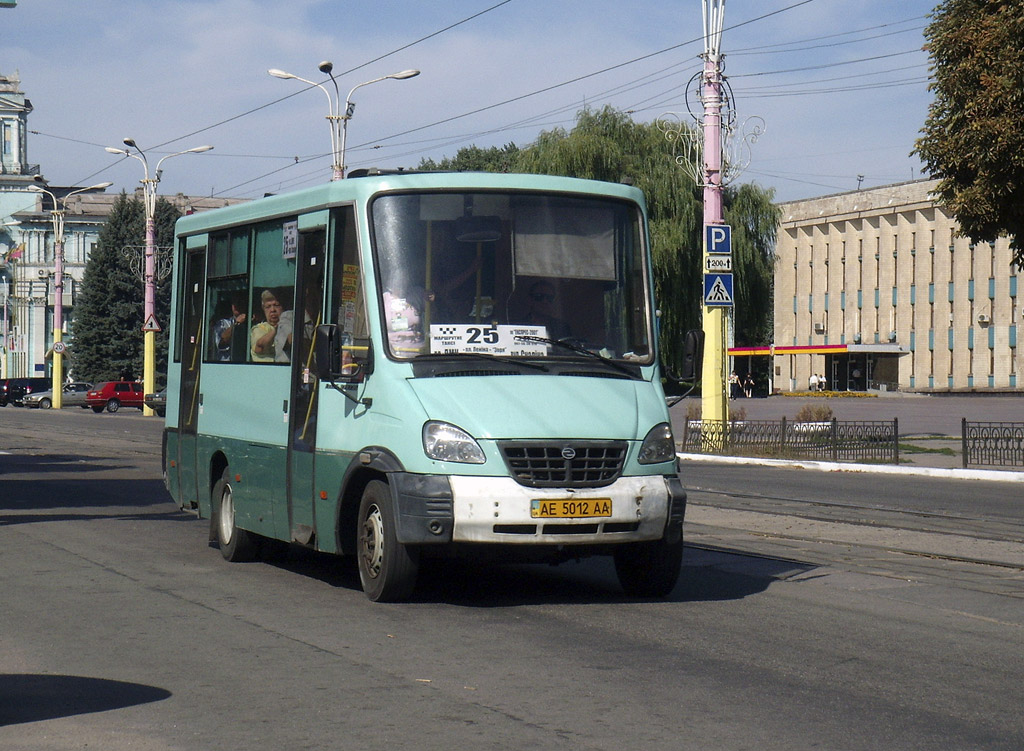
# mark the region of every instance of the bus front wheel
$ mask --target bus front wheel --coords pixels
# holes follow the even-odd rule
[[[227,560],[233,562],[253,561],[256,553],[256,540],[253,534],[236,526],[233,493],[228,471],[226,467],[221,477],[214,485],[211,494],[211,506],[213,511],[218,543],[222,556]]]
[[[397,542],[396,523],[388,486],[383,481],[373,480],[364,489],[360,503],[358,537],[358,565],[361,584],[366,595],[374,602],[395,602],[407,599],[414,589],[418,572],[418,550]]]
[[[682,539],[674,543],[667,543],[663,540],[624,544],[618,547],[614,554],[615,569],[621,585],[627,595],[637,597],[665,597],[674,589],[680,575],[683,550]]]

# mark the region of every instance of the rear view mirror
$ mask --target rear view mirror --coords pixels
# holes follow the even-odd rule
[[[314,360],[317,377],[321,380],[332,382],[344,382],[355,383],[362,382],[367,374],[372,371],[372,349],[367,342],[359,346],[354,346],[350,335],[340,332],[335,324],[325,324],[317,327],[314,348]]]
[[[318,325],[316,331],[314,359],[317,377],[321,380],[332,381],[340,374],[341,360],[340,340],[337,336],[337,326],[332,324]]]
[[[704,332],[700,330],[689,330],[684,337],[683,360],[678,379],[682,381],[697,381],[701,378],[704,344]]]

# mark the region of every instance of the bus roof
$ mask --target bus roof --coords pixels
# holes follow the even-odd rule
[[[633,201],[645,208],[642,192],[635,187],[623,184],[548,175],[475,172],[398,172],[365,174],[283,194],[267,196],[253,201],[183,216],[176,223],[176,235],[183,236],[206,232],[212,229],[257,221],[268,218],[312,211],[348,201],[368,201],[376,193],[400,190],[518,190],[599,195]]]

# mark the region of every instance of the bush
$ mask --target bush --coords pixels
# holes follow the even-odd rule
[[[830,421],[833,417],[833,413],[831,408],[825,405],[817,404],[806,404],[800,408],[795,417],[797,422],[821,422]]]

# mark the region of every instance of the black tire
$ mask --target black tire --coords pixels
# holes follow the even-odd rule
[[[233,562],[244,562],[254,560],[257,550],[257,536],[250,532],[238,528],[235,522],[235,514],[232,487],[227,467],[214,485],[211,492],[211,525],[215,531],[219,548],[224,559]]]
[[[419,551],[415,548],[399,543],[396,536],[396,523],[390,492],[386,483],[374,479],[366,486],[361,499],[358,520],[358,545],[357,554],[360,579],[364,591],[368,598],[375,602],[396,602],[408,599],[415,587],[419,564]]]
[[[112,413],[116,413],[119,409],[121,405],[119,399],[113,398],[107,402],[106,407],[107,412]]]
[[[654,541],[624,544],[616,548],[614,555],[615,568],[620,584],[627,595],[636,597],[653,598],[666,597],[674,589],[680,575],[683,550],[682,540],[675,543],[666,543],[663,539]]]
[[[91,407],[94,412],[98,414],[103,412],[104,408],[104,406],[100,405],[95,405]]]
[[[44,398],[39,401],[38,407],[41,409],[52,409],[52,403],[50,399]]]

